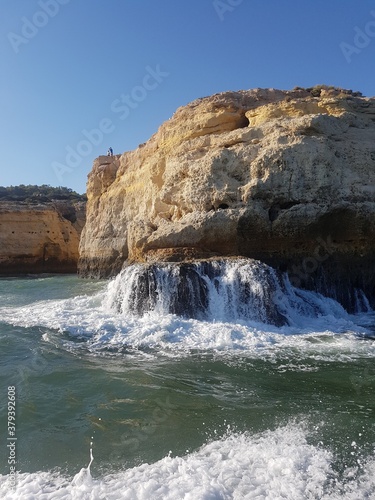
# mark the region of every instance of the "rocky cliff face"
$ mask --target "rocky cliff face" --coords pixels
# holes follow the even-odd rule
[[[361,97],[348,91],[322,89],[285,91],[256,89],[248,91],[228,92],[197,100],[177,111],[150,140],[133,151],[112,158],[98,157],[88,178],[87,222],[81,238],[79,270],[82,275],[107,276],[118,272],[125,261],[151,262],[161,260],[174,261],[223,256],[246,256],[261,260],[289,273],[290,278],[297,285],[331,290],[332,296],[346,289],[362,288],[374,298],[375,274],[373,265],[375,252],[375,99]]]
[[[6,201],[8,202],[0,202],[0,274],[13,275],[28,273],[53,273],[76,272],[77,268],[79,239],[85,220],[85,203],[81,202],[75,203],[60,201],[53,203],[36,204]]]

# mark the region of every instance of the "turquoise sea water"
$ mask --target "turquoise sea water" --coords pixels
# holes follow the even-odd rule
[[[373,338],[375,315],[370,311],[349,315],[331,300],[315,295],[313,301],[322,305],[316,315],[304,313],[289,326],[278,327],[257,321],[201,320],[185,318],[155,310],[139,318],[113,306],[120,291],[127,287],[126,275],[109,282],[80,280],[74,276],[40,276],[35,278],[0,279],[0,347],[1,413],[0,497],[6,499],[79,499],[220,499],[265,498],[270,499],[375,498],[375,346]],[[16,390],[16,473],[14,486],[9,473],[8,386]]]

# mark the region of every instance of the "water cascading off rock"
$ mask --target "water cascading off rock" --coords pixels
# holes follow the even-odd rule
[[[166,263],[145,265],[139,264],[127,266],[113,283],[110,305],[122,313],[141,315],[151,311],[163,314],[176,314],[183,317],[220,321],[251,320],[278,325],[286,324],[286,319],[277,309],[275,297],[282,294],[283,285],[281,277],[270,266],[248,259],[223,259],[217,260],[197,261],[193,263]]]

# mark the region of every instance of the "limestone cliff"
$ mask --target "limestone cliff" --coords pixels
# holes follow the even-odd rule
[[[375,250],[375,99],[362,97],[349,91],[329,88],[286,91],[266,89],[222,93],[195,101],[177,110],[173,117],[162,125],[153,137],[135,150],[116,157],[99,157],[94,163],[87,185],[87,222],[81,237],[79,271],[84,276],[107,276],[118,272],[125,261],[183,260],[221,256],[246,256],[258,259],[288,272],[296,285],[330,288],[333,296],[340,280],[342,290],[360,288],[374,298],[375,276],[373,265]]]
[[[55,273],[76,272],[77,268],[79,239],[85,220],[85,202],[74,203],[66,201],[59,201],[39,204],[23,202],[1,201],[0,206],[0,274],[13,275],[39,273]]]

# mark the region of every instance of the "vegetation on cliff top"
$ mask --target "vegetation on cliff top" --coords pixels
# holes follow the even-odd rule
[[[362,97],[362,93],[358,91],[354,91],[349,89],[344,89],[340,87],[333,86],[321,84],[306,88],[297,86],[292,89],[295,90],[303,90],[308,92],[314,97],[320,97],[323,90],[328,94],[345,96],[358,97]]]
[[[20,185],[18,186],[12,186],[6,187],[0,186],[0,201],[13,201],[31,203],[46,203],[54,201],[60,201],[83,202],[87,200],[86,194],[79,194],[70,188],[64,187],[52,187],[49,185],[43,185],[39,186],[35,185]]]

